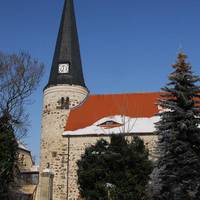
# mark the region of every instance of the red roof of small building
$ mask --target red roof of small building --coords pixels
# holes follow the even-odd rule
[[[141,93],[119,94],[97,95],[93,95],[89,96],[87,100],[79,107],[72,110],[70,113],[65,129],[65,131],[73,131],[79,129],[84,128],[91,125],[100,119],[110,116],[117,115],[123,115],[128,116],[132,118],[140,118],[151,117],[158,113],[158,107],[156,103],[161,94],[159,91],[154,93]]]

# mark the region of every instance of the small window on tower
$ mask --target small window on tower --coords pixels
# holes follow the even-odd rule
[[[61,105],[64,105],[65,100],[63,96],[61,99]]]
[[[69,97],[67,97],[65,101],[65,109],[69,109]]]
[[[69,109],[69,97],[64,98],[63,96],[58,102],[57,102],[59,106],[57,106],[57,109]]]
[[[52,152],[52,157],[56,157],[57,156],[57,152]]]

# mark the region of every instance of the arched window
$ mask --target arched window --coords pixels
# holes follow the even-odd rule
[[[66,97],[65,102],[65,109],[69,109],[69,97]]]
[[[58,109],[69,109],[69,97],[64,97],[66,98],[62,97],[61,98],[58,102],[59,107],[58,105],[57,108]]]

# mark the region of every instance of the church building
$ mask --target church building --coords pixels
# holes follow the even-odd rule
[[[96,143],[101,137],[109,141],[111,134],[116,134],[123,133],[128,137],[132,135],[139,135],[144,141],[145,145],[149,148],[151,159],[156,159],[154,152],[157,138],[154,133],[155,131],[154,123],[158,121],[156,114],[162,110],[155,104],[161,93],[135,93],[123,94],[91,95],[85,83],[82,67],[77,29],[74,9],[73,0],[65,0],[62,16],[53,59],[49,80],[44,89],[42,121],[41,142],[40,169],[40,179],[37,194],[37,200],[76,200],[80,199],[77,181],[77,165],[76,163],[84,152],[86,147]]]

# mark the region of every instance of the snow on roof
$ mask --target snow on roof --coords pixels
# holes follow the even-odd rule
[[[45,173],[54,174],[52,170],[50,168],[46,168],[42,171]]]
[[[33,165],[30,170],[32,172],[39,172],[39,165]]]
[[[19,148],[26,151],[31,151],[23,144],[21,143],[23,142],[17,141],[18,143],[18,148]]]
[[[93,124],[87,127],[73,131],[65,131],[62,136],[69,136],[98,135],[104,134],[106,135],[124,133],[138,133],[136,134],[142,133],[146,133],[146,134],[155,132],[155,123],[159,121],[159,117],[157,116],[152,117],[148,118],[131,118],[127,116],[119,115],[114,115],[116,116],[111,116],[103,118],[99,120]],[[109,128],[105,128],[100,126],[99,125],[107,121],[113,121],[117,123],[122,124],[120,127]]]
[[[22,173],[30,173],[28,174],[32,173],[30,174],[35,173],[33,174],[38,173],[39,173],[39,166],[38,165],[34,165],[29,168],[21,168],[20,171]]]
[[[105,117],[110,116],[122,115],[127,116],[131,118],[150,118],[154,116],[159,111],[158,107],[156,103],[162,93],[160,92],[156,92],[154,93],[141,93],[119,94],[97,95],[92,95],[88,97],[84,104],[77,108],[73,109],[70,113],[65,129],[65,131],[74,131],[79,129],[83,129],[90,126],[99,120]],[[99,129],[95,131],[100,131]]]

